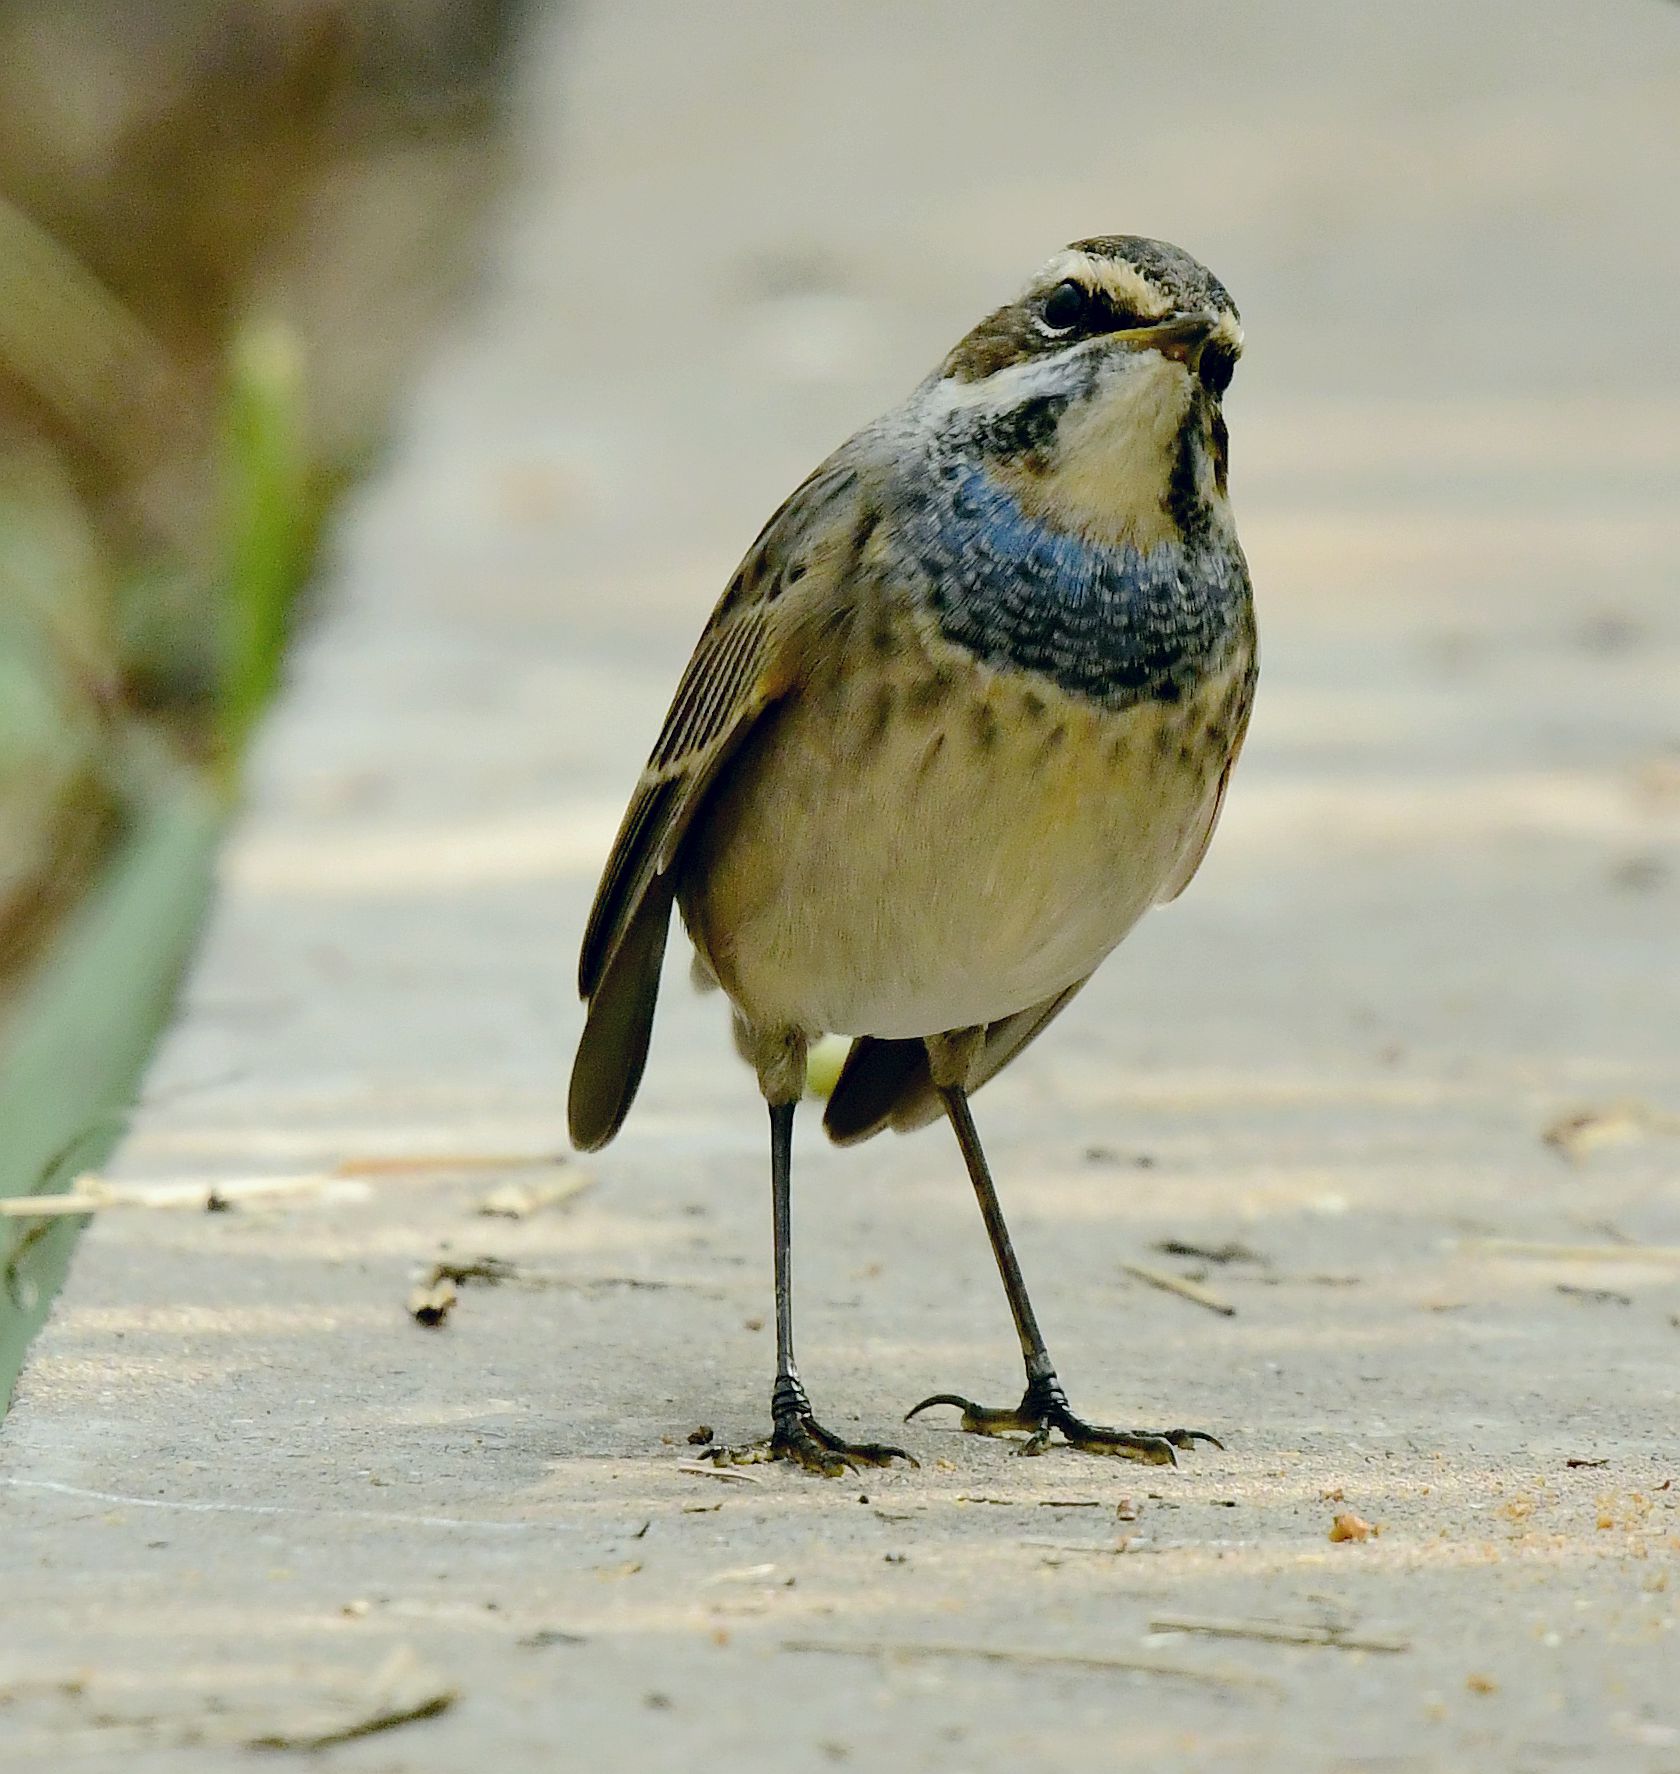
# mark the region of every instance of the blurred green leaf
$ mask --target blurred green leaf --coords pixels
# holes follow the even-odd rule
[[[221,467],[226,535],[226,649],[223,668],[221,737],[225,757],[236,760],[254,721],[277,681],[292,603],[307,570],[319,523],[306,442],[303,351],[295,332],[280,322],[268,321],[249,325],[236,339],[229,358]]]

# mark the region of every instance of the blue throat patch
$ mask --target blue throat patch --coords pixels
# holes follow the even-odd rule
[[[1147,700],[1177,701],[1200,680],[1228,643],[1249,591],[1246,570],[1234,543],[1174,538],[1144,552],[1128,544],[1100,545],[1033,518],[975,462],[947,462],[907,513],[902,533],[907,554],[925,576],[925,592],[944,635],[993,666],[1040,673],[1065,690],[1113,708]]]

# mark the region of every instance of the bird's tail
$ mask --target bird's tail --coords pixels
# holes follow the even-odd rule
[[[633,1101],[645,1067],[674,893],[667,877],[655,877],[620,939],[589,1001],[586,1022],[572,1070],[568,1101],[569,1134],[579,1150],[593,1151],[609,1142],[619,1129]]]

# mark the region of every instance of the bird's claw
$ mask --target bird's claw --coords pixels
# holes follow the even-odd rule
[[[897,1458],[916,1468],[920,1463],[903,1449],[886,1443],[850,1443],[817,1421],[803,1395],[783,1394],[780,1384],[773,1405],[773,1430],[768,1438],[745,1445],[708,1447],[703,1455],[719,1466],[744,1465],[785,1459],[823,1477],[841,1477],[864,1466],[886,1466]]]
[[[1018,1454],[1035,1457],[1050,1448],[1052,1431],[1059,1431],[1068,1445],[1083,1452],[1118,1457],[1150,1464],[1176,1464],[1176,1450],[1188,1450],[1200,1441],[1220,1449],[1224,1444],[1207,1432],[1178,1428],[1162,1431],[1125,1431],[1087,1422],[1073,1413],[1059,1382],[1054,1377],[1030,1382],[1019,1406],[987,1408],[959,1395],[942,1393],[925,1398],[906,1415],[906,1422],[934,1405],[950,1405],[960,1409],[963,1432],[993,1436],[1021,1432],[1028,1438],[1014,1450]]]

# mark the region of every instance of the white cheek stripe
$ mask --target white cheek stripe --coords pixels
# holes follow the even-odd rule
[[[1051,358],[1036,358],[1008,365],[976,381],[961,381],[948,376],[931,384],[926,394],[926,410],[930,415],[1008,409],[1037,396],[1066,392],[1068,353]]]

